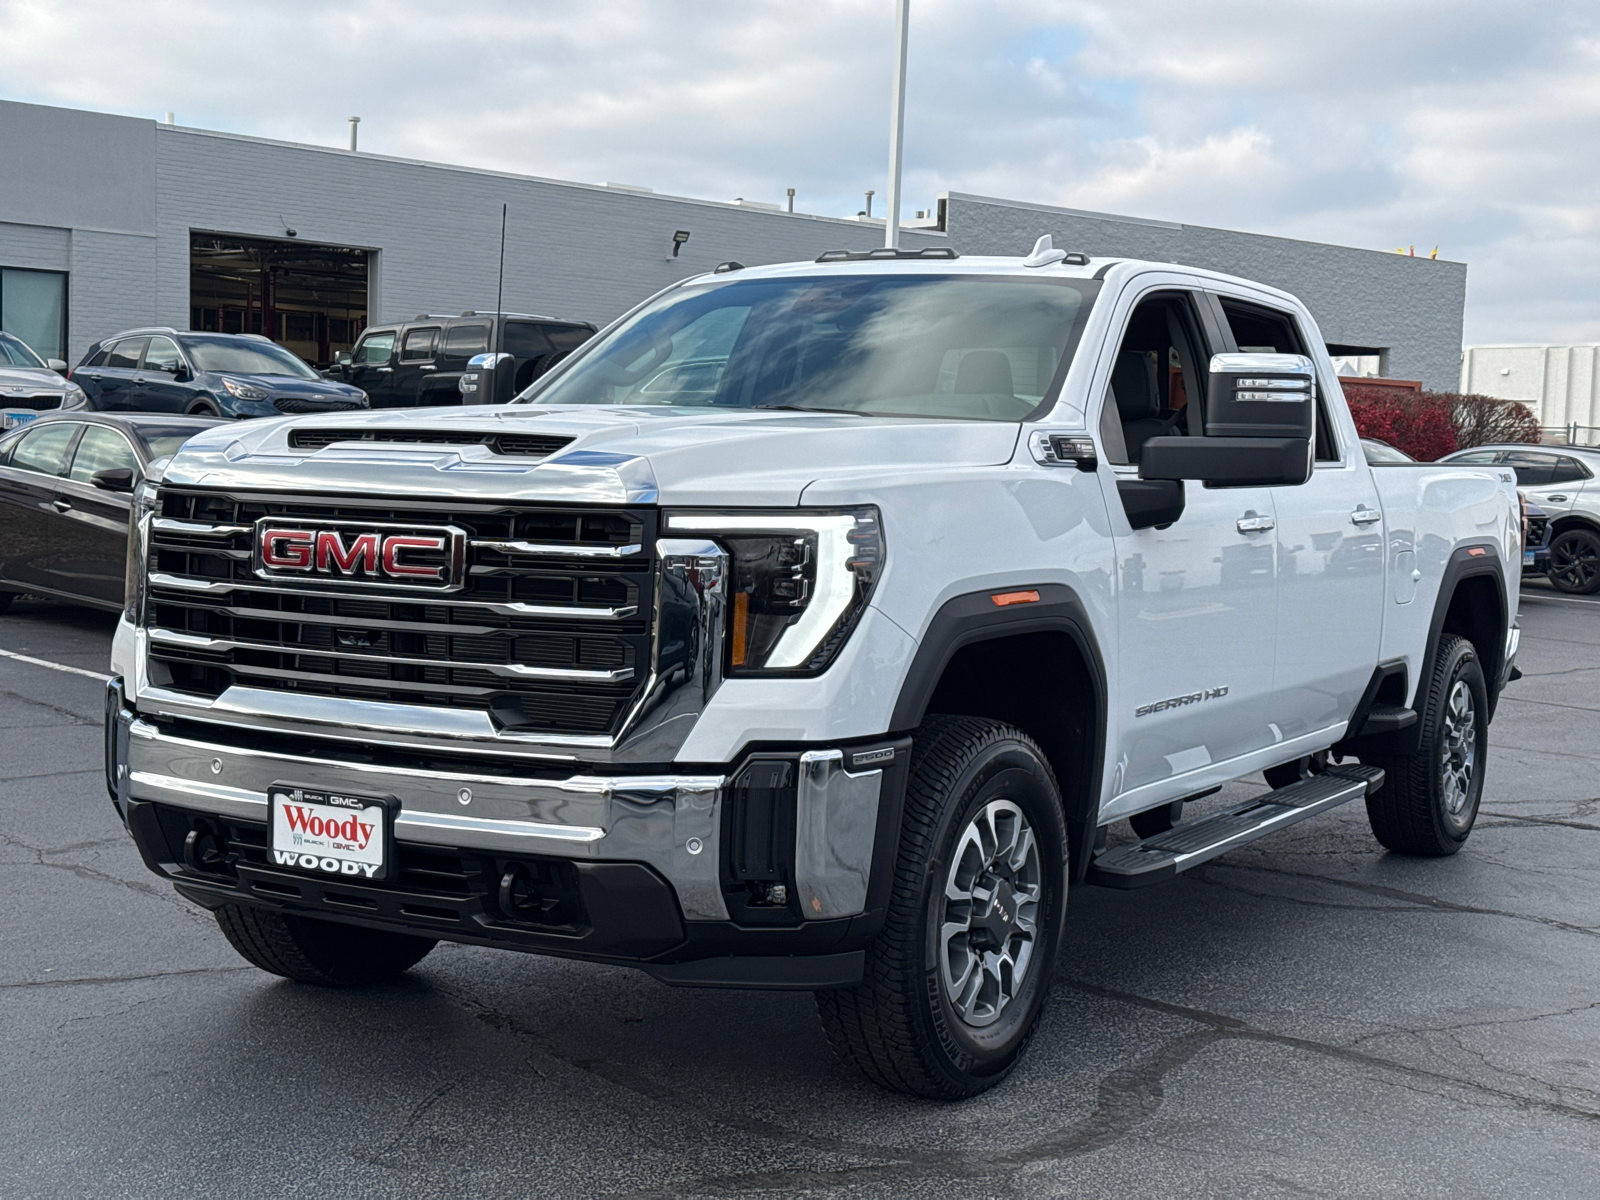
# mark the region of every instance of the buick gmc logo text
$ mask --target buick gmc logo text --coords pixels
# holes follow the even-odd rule
[[[334,580],[442,589],[455,585],[464,546],[464,535],[456,529],[412,529],[391,533],[380,530],[313,528],[263,521],[257,525],[257,573],[265,576],[291,574],[325,577]]]

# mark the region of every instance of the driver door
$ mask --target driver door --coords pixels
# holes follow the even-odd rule
[[[1122,815],[1189,794],[1209,784],[1197,781],[1209,768],[1271,746],[1276,739],[1272,701],[1277,593],[1273,495],[1266,487],[1214,488],[1188,481],[1182,515],[1166,528],[1131,529],[1117,484],[1137,479],[1139,450],[1151,436],[1204,436],[1204,396],[1211,352],[1220,340],[1211,311],[1189,290],[1165,289],[1144,294],[1120,316],[1122,331],[1112,363],[1101,363],[1102,378],[1108,378],[1099,430],[1112,470],[1101,471],[1116,552],[1121,698],[1113,718],[1109,815]]]

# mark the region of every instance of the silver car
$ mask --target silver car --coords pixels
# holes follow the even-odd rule
[[[79,386],[63,376],[68,364],[58,359],[44,360],[18,338],[0,330],[0,432],[33,420],[43,413],[85,407],[86,395]]]

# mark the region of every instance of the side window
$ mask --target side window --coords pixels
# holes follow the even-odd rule
[[[139,463],[134,450],[122,435],[111,429],[101,426],[91,425],[86,427],[73,455],[69,478],[80,483],[91,484],[93,475],[100,470],[126,468],[138,473]]]
[[[1504,462],[1515,470],[1519,487],[1539,487],[1551,484],[1558,457],[1553,454],[1528,451],[1516,451],[1505,454]]]
[[[1497,460],[1498,452],[1492,451],[1477,451],[1471,453],[1452,456],[1450,462],[1475,465],[1492,464]]]
[[[389,362],[393,351],[395,340],[395,334],[392,330],[366,334],[356,348],[352,362],[358,364],[379,365]]]
[[[10,465],[16,468],[51,476],[59,475],[65,462],[66,452],[74,436],[82,426],[76,422],[60,422],[36,428],[26,433],[13,451]]]
[[[433,360],[439,330],[437,327],[410,329],[405,334],[400,358],[402,362],[420,362]]]
[[[594,331],[583,326],[546,325],[544,329],[555,352],[570,352],[594,336]]]
[[[444,342],[444,353],[446,357],[465,358],[488,351],[489,326],[483,324],[452,325],[446,332]]]
[[[20,440],[21,434],[11,434],[0,438],[0,466],[9,465],[12,451]]]
[[[1207,358],[1191,298],[1182,293],[1160,293],[1142,300],[1131,314],[1114,361],[1109,393],[1102,417],[1102,438],[1108,458],[1113,462],[1136,463],[1146,441],[1156,436],[1204,436],[1202,361]],[[1115,432],[1120,430],[1122,446],[1118,447]]]
[[[158,371],[175,375],[181,360],[177,346],[171,339],[163,337],[152,337],[144,354],[144,367],[149,370]]]
[[[109,368],[132,369],[137,367],[147,343],[148,338],[129,338],[118,342],[113,346],[105,364]]]
[[[109,344],[103,346],[91,357],[82,365],[91,367],[106,365],[113,346]]]
[[[1223,297],[1221,305],[1239,351],[1249,353],[1284,353],[1310,356],[1310,352],[1291,314],[1232,301]],[[1320,383],[1317,390],[1316,436],[1314,457],[1316,461],[1339,461],[1338,447]]]
[[[1573,458],[1565,456],[1558,456],[1550,481],[1554,484],[1583,481],[1589,478],[1589,473],[1583,465]]]

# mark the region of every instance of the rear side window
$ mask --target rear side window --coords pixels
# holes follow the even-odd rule
[[[569,352],[593,337],[594,331],[584,326],[548,325],[543,328],[555,352]]]
[[[129,338],[118,342],[113,346],[105,364],[109,368],[133,369],[137,367],[147,343],[148,338]]]
[[[367,335],[357,347],[353,359],[353,363],[370,364],[386,364],[391,358],[396,336],[393,330]]]
[[[133,448],[122,435],[111,429],[101,426],[91,425],[87,426],[74,452],[69,478],[75,481],[87,484],[91,483],[93,475],[101,470],[126,468],[138,473],[139,463]]]
[[[66,453],[73,437],[81,426],[75,422],[61,422],[33,429],[24,434],[12,454],[11,465],[15,468],[52,476],[59,475],[65,463]]]
[[[1222,299],[1221,304],[1238,350],[1245,353],[1283,353],[1311,356],[1291,314]],[[1320,382],[1317,388],[1317,400],[1315,460],[1320,461],[1338,461],[1339,455]]]
[[[1517,476],[1518,485],[1524,487],[1540,487],[1551,483],[1556,463],[1556,455],[1526,451],[1516,451],[1506,454],[1504,462],[1514,470]]]
[[[453,357],[467,357],[488,351],[489,326],[482,324],[454,325],[445,332],[444,349],[446,355]]]
[[[1470,464],[1474,465],[1494,463],[1498,456],[1497,452],[1491,451],[1479,451],[1471,453],[1458,455],[1453,457],[1449,460],[1454,463]]]
[[[1589,478],[1589,474],[1583,465],[1573,458],[1565,456],[1559,456],[1553,469],[1550,483],[1562,483],[1582,481]]]
[[[405,335],[401,355],[401,362],[416,361],[427,361],[433,358],[439,330],[435,327],[409,330]]]
[[[503,350],[519,359],[540,357],[553,351],[550,343],[541,327],[532,323],[512,321],[505,325],[503,339]]]
[[[114,345],[105,345],[100,348],[89,358],[85,361],[84,366],[105,366]]]

